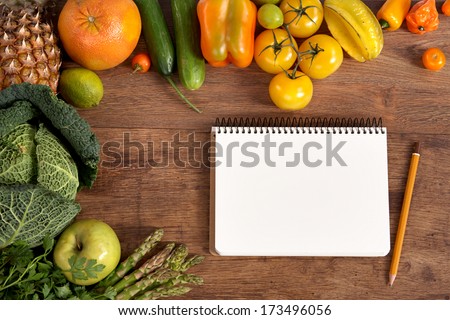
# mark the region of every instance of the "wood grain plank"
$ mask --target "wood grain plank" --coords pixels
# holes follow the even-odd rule
[[[449,66],[438,72],[425,71],[420,62],[421,53],[428,47],[437,46],[450,56],[450,20],[442,15],[439,30],[420,36],[411,34],[404,26],[395,32],[384,32],[384,49],[377,59],[361,64],[346,56],[340,69],[328,79],[314,81],[314,96],[310,106],[295,112],[280,111],[271,103],[267,89],[272,76],[261,71],[255,63],[245,70],[234,67],[214,68],[208,65],[205,85],[197,91],[187,91],[182,88],[175,71],[174,79],[189,99],[204,111],[198,115],[185,105],[161,76],[153,69],[148,74],[131,74],[130,58],[116,68],[98,72],[104,84],[105,95],[99,107],[89,110],[79,110],[80,114],[89,122],[101,141],[102,150],[99,176],[92,189],[80,191],[77,199],[83,208],[79,218],[94,217],[105,220],[116,230],[122,243],[122,256],[128,255],[152,229],[163,227],[166,232],[164,240],[186,243],[191,253],[206,255],[206,260],[191,271],[205,278],[205,283],[180,299],[450,299],[450,212],[450,125],[450,70]],[[391,239],[395,237],[413,142],[422,140],[423,148],[398,276],[394,288],[386,286],[391,254],[379,258],[287,257],[212,257],[208,250],[209,214],[209,182],[208,153],[209,131],[216,118],[223,117],[381,117],[388,131],[389,183]],[[172,30],[169,1],[161,1],[169,26]],[[364,1],[376,12],[384,1]],[[142,38],[134,52],[146,51],[145,42]],[[76,65],[65,57],[63,67],[68,68]],[[324,24],[319,32],[329,33]],[[60,1],[56,10],[65,3]],[[439,8],[443,1],[436,1]]]
[[[153,229],[163,227],[166,232],[165,241],[185,242],[193,254],[201,254],[207,257],[202,265],[195,267],[195,272],[205,278],[205,285],[192,291],[184,298],[189,299],[379,299],[391,298],[399,299],[444,299],[449,296],[450,283],[448,262],[450,249],[448,208],[450,204],[449,196],[450,190],[448,182],[450,167],[441,163],[450,157],[450,137],[446,135],[389,134],[389,170],[391,221],[391,238],[395,236],[407,173],[412,145],[415,140],[421,139],[423,143],[422,155],[405,241],[397,285],[391,289],[386,288],[386,278],[390,262],[390,256],[377,258],[260,257],[256,258],[214,257],[208,253],[209,193],[209,171],[207,161],[200,166],[197,161],[208,153],[197,145],[208,143],[209,133],[190,130],[94,128],[102,144],[102,164],[99,175],[93,189],[81,191],[78,198],[83,208],[81,217],[95,217],[103,219],[113,226],[124,243],[123,252],[124,257]],[[175,162],[175,149],[171,147],[174,138],[186,143],[178,158],[182,162]],[[113,161],[106,147],[115,141],[115,157],[121,161]],[[168,163],[162,167],[149,165],[149,159],[157,163]],[[152,142],[155,148],[137,147],[138,143],[144,146]]]

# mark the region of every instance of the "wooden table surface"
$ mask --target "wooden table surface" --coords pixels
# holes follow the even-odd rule
[[[449,299],[450,293],[450,88],[450,65],[439,72],[425,70],[421,64],[421,55],[426,48],[438,46],[446,53],[450,63],[450,18],[440,14],[439,30],[420,36],[408,32],[405,25],[397,32],[385,32],[385,44],[381,55],[373,61],[360,63],[346,56],[340,69],[328,79],[314,81],[314,97],[309,106],[298,112],[284,112],[273,106],[268,95],[268,85],[272,76],[261,71],[254,63],[244,70],[231,66],[220,68],[207,67],[206,81],[201,89],[184,94],[204,112],[199,115],[188,108],[166,82],[154,70],[146,74],[131,74],[130,59],[114,69],[98,72],[104,84],[104,99],[96,109],[80,110],[80,114],[89,122],[102,144],[101,160],[98,178],[92,189],[80,192],[77,198],[83,208],[79,218],[97,217],[109,223],[116,231],[122,243],[124,258],[154,228],[165,228],[164,240],[185,243],[192,254],[205,255],[205,262],[190,270],[204,278],[205,284],[195,288],[180,299]],[[340,117],[351,118],[381,117],[388,130],[388,149],[391,247],[396,233],[413,142],[421,140],[422,154],[397,278],[393,288],[386,286],[392,252],[385,257],[369,258],[323,257],[217,257],[209,254],[209,189],[208,146],[210,129],[217,117]],[[376,12],[384,1],[364,1]],[[146,50],[142,37],[135,52]],[[162,1],[165,13],[170,16],[168,1]],[[74,66],[67,59],[62,67]],[[437,1],[439,8],[443,1]],[[182,86],[175,75],[175,81]]]

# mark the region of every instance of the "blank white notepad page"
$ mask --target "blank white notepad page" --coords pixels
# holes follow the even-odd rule
[[[290,128],[281,128],[280,132],[267,128],[260,129],[238,128],[231,132],[214,126],[212,134],[215,144],[215,164],[211,170],[211,252],[221,255],[244,256],[382,256],[387,254],[390,248],[388,180],[386,129],[382,128],[374,132],[358,133],[353,128],[344,128],[341,133],[335,129],[328,133],[316,128],[291,133]]]

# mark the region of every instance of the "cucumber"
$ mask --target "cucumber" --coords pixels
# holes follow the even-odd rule
[[[143,36],[151,59],[152,64],[156,66],[157,72],[164,76],[170,76],[173,72],[176,60],[175,51],[168,27],[165,18],[158,0],[133,0],[137,6],[141,16]]]
[[[201,111],[197,107],[188,100],[178,88],[171,77],[176,61],[175,50],[165,18],[158,0],[134,0],[137,6],[141,16],[142,26],[142,30],[147,49],[149,53],[152,64],[156,66],[157,72],[164,77],[177,93],[181,99],[187,103],[192,109],[201,114]]]
[[[206,70],[205,63],[201,50],[200,43],[200,28],[196,10],[197,4],[197,0],[171,0],[171,5],[175,38],[175,43],[177,64],[178,72],[180,80],[184,87],[190,90],[195,90],[201,87],[205,79]]]

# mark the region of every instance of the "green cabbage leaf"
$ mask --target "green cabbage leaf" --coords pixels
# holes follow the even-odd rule
[[[22,100],[13,102],[10,108],[4,109],[0,108],[0,136],[4,136],[14,130],[17,126],[26,122],[40,115],[39,109],[34,108],[32,104],[27,101]]]
[[[35,176],[37,167],[36,161],[35,146],[34,139],[36,131],[32,125],[27,124],[23,124],[18,126],[6,135],[2,137],[0,135],[0,184],[20,184],[31,183]]]
[[[27,242],[30,247],[35,247],[41,244],[46,234],[52,238],[56,237],[74,219],[81,209],[80,205],[74,201],[65,198],[59,194],[38,185],[24,184],[19,185],[0,185],[0,249],[4,248],[11,244],[15,241],[20,240]]]
[[[45,126],[41,124],[35,136],[36,146],[36,151],[38,167],[37,183],[42,186],[48,189],[56,192],[69,199],[74,200],[76,196],[79,184],[77,166],[70,154],[55,135],[52,134]]]

